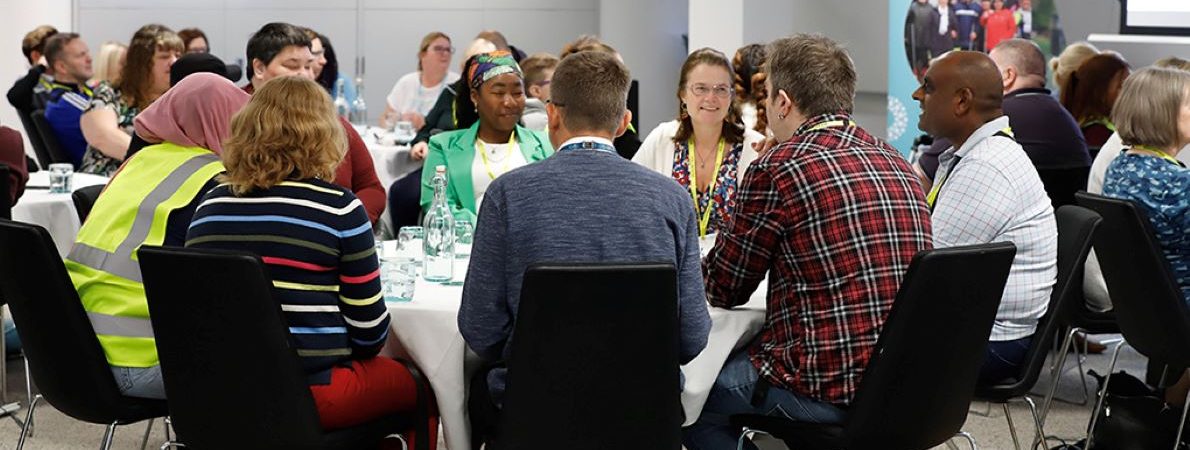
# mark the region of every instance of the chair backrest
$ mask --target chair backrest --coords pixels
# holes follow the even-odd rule
[[[12,200],[10,190],[10,169],[6,164],[0,163],[0,219],[11,219]]]
[[[32,146],[37,157],[38,163],[41,168],[47,168],[49,164],[54,162],[43,140],[40,132],[34,122],[30,113],[22,110],[17,110],[18,115],[22,123],[26,135],[29,139]]]
[[[1073,205],[1060,206],[1055,213],[1058,233],[1057,258],[1057,277],[1046,312],[1039,322],[1020,374],[1014,384],[1020,394],[1027,392],[1037,380],[1051,347],[1064,313],[1069,310],[1069,305],[1074,304],[1076,299],[1081,299],[1082,285],[1081,281],[1086,259],[1091,247],[1092,235],[1101,222],[1099,215],[1088,209]]]
[[[142,246],[138,253],[172,421],[180,440],[190,448],[302,448],[320,440],[321,432],[316,409],[303,370],[291,345],[280,306],[273,297],[271,284],[259,256],[228,251]]]
[[[52,163],[73,163],[69,155],[61,145],[54,130],[44,115],[44,110],[36,110],[31,113],[31,117],[44,145]]]
[[[30,373],[41,394],[57,409],[74,418],[94,423],[112,422],[113,409],[126,401],[119,391],[103,351],[56,247],[47,232],[39,226],[0,219],[0,248],[4,256],[0,258],[0,295],[8,302],[29,364]]]
[[[1146,356],[1174,366],[1190,366],[1190,353],[1187,344],[1190,340],[1189,312],[1182,293],[1165,257],[1146,213],[1131,202],[1083,192],[1075,195],[1079,204],[1095,211],[1103,218],[1102,228],[1096,236],[1094,245],[1112,300],[1113,307],[1121,332],[1129,344]]]
[[[1079,191],[1085,189],[1090,171],[1090,167],[1081,167],[1079,168],[1057,169],[1038,169],[1037,171],[1052,205],[1056,209],[1062,206],[1075,204],[1074,194]]]
[[[677,281],[673,264],[609,264],[605,265],[537,265],[526,270],[514,331],[497,449],[679,449],[681,423]]]
[[[85,222],[97,199],[106,185],[93,185],[77,189],[72,192],[72,200],[76,210],[80,223]]]
[[[844,432],[848,449],[905,448],[929,448],[945,442],[958,432],[965,421],[996,313],[1016,250],[1010,242],[923,251],[915,256],[905,276],[854,399]]]

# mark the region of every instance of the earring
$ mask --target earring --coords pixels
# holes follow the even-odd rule
[[[785,118],[785,114],[779,113],[778,116],[779,119],[782,120]]]
[[[687,105],[683,102],[680,106],[680,110],[679,114],[681,119],[685,120],[688,116]]]

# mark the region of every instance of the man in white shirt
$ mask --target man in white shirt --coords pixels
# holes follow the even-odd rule
[[[954,144],[939,157],[939,167],[927,199],[932,211],[934,248],[1008,241],[1016,244],[1017,250],[991,334],[987,357],[980,375],[980,385],[990,384],[1018,375],[1039,319],[1045,314],[1056,276],[1057,230],[1052,206],[1037,172],[1023,149],[1013,138],[1008,119],[1002,112],[1002,81],[995,64],[987,55],[977,52],[960,51],[950,53],[933,62],[913,97],[920,102],[923,111],[918,127],[934,136],[948,139]]]

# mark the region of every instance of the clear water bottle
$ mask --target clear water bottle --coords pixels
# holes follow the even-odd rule
[[[349,121],[354,125],[361,126],[367,126],[367,108],[364,99],[364,87],[362,77],[357,77],[355,80],[357,92],[356,98],[354,100],[351,104]]]
[[[427,281],[444,283],[453,280],[453,269],[455,240],[454,219],[446,201],[445,193],[446,187],[445,165],[438,165],[432,183],[434,190],[433,201],[425,216],[423,224],[425,236],[423,241],[424,259],[423,275]]]
[[[334,105],[336,112],[340,117],[345,119],[349,118],[351,110],[345,96],[345,79],[340,78],[336,81]]]

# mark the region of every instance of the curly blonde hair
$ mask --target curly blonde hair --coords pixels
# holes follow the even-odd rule
[[[274,78],[257,90],[246,106],[231,119],[231,136],[224,144],[222,159],[227,171],[222,181],[230,184],[233,194],[239,196],[257,190],[268,189],[284,181],[316,178],[331,180],[347,149],[346,137],[327,91],[313,81],[295,76]]]

